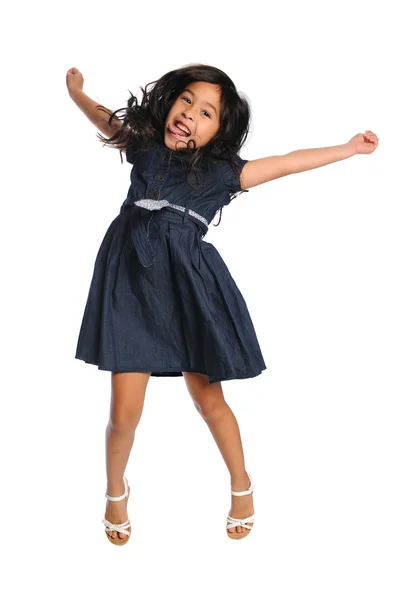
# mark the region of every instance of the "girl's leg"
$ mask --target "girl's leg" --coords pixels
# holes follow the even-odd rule
[[[210,384],[207,376],[197,373],[183,372],[188,390],[194,402],[196,408],[208,426],[215,440],[230,473],[231,479],[231,486],[234,491],[243,491],[249,488],[250,481],[245,469],[243,451],[238,423],[232,411],[225,401],[220,382]],[[231,516],[237,518],[244,518],[253,514],[253,498],[252,493],[244,496],[231,496]],[[235,531],[239,532],[247,530],[239,526],[228,529],[231,532]]]
[[[150,376],[150,372],[144,373],[135,372],[117,373],[111,373],[112,390],[109,421],[106,430],[106,460],[107,482],[107,494],[118,497],[124,493],[124,486],[123,477],[134,439],[135,431],[140,419],[143,409],[146,388]],[[105,518],[115,524],[127,521],[127,499],[119,501],[107,501]],[[107,533],[115,538],[117,534],[115,530]],[[125,538],[126,534],[117,533],[120,538]]]

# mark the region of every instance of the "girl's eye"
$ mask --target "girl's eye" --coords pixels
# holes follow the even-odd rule
[[[205,112],[208,116],[208,118],[211,118],[211,115],[206,111],[202,111]],[[184,100],[189,100],[190,103],[190,99],[186,97],[181,98]]]

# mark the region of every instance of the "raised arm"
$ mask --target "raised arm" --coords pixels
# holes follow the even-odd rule
[[[345,144],[328,147],[297,150],[284,155],[272,156],[249,161],[244,166],[241,173],[241,185],[242,189],[247,189],[259,185],[268,181],[288,175],[320,167],[338,161],[348,158],[356,154],[370,154],[377,148],[379,140],[377,136],[371,131],[366,131],[365,134],[358,134]]]
[[[113,111],[110,110],[96,102],[83,92],[83,77],[77,68],[72,68],[68,70],[66,77],[69,94],[71,98],[87,117],[104,136],[111,137],[122,125],[121,121],[114,119],[112,124],[113,128],[109,128],[108,120]],[[120,150],[125,152],[125,148],[121,147]]]

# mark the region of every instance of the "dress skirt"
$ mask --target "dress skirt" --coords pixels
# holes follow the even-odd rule
[[[132,205],[116,217],[109,226],[98,251],[78,339],[75,358],[97,366],[101,370],[116,372],[151,372],[151,376],[182,376],[183,371],[203,373],[208,376],[210,383],[257,376],[266,368],[253,324],[245,301],[221,256],[213,245],[203,240],[204,226],[191,217],[184,222],[180,213],[169,207],[151,212]],[[131,230],[132,219],[146,219],[148,241],[151,245],[155,261],[149,266],[143,266],[132,239]]]

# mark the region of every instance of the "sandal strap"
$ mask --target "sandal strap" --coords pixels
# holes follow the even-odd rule
[[[111,496],[106,492],[105,495],[108,500],[113,501],[118,501],[122,500],[128,496],[128,489],[127,480],[125,476],[124,479],[124,485],[125,489],[124,493],[120,496],[117,497]]]
[[[252,526],[247,525],[247,523],[254,523],[255,521],[255,514],[253,514],[253,515],[247,518],[241,519],[235,518],[228,515],[227,520],[228,521],[226,527],[228,529],[233,527],[240,526],[244,527],[248,529],[252,529]]]
[[[129,519],[123,523],[119,524],[114,524],[105,519],[101,520],[106,527],[105,531],[116,531],[123,534],[130,535],[130,531],[125,528],[129,526],[130,526],[130,521]]]
[[[248,489],[243,491],[237,492],[236,492],[231,489],[231,494],[235,496],[242,496],[247,495],[252,493],[255,487],[255,485],[252,481],[252,479],[249,473],[247,473],[250,481],[250,485]]]

